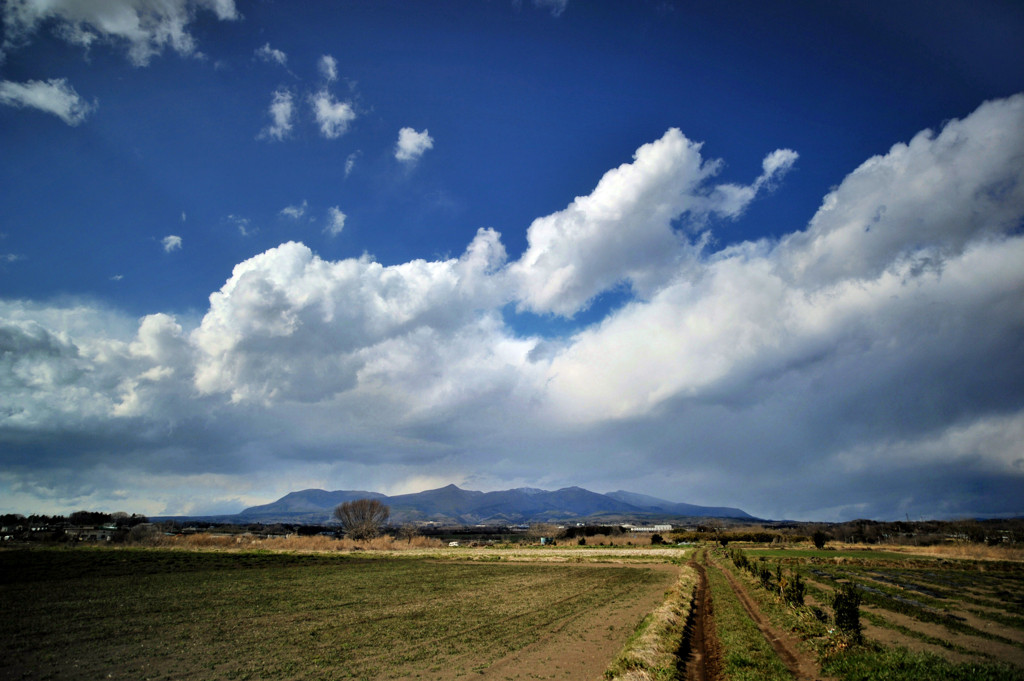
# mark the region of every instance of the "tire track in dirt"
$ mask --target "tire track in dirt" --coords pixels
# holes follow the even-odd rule
[[[780,659],[797,681],[814,681],[828,678],[821,675],[816,662],[808,655],[799,650],[794,637],[773,625],[764,614],[731,572],[712,562],[715,568],[724,575],[745,610]]]
[[[713,681],[719,678],[721,649],[715,633],[713,614],[713,606],[704,566],[692,560],[687,564],[697,572],[699,579],[694,601],[691,608],[684,641],[679,653],[680,659],[685,670],[684,678],[688,681]]]

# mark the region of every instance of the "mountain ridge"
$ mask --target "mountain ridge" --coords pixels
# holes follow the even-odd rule
[[[724,518],[757,519],[738,508],[702,506],[666,500],[622,490],[605,494],[593,492],[577,486],[567,487],[552,491],[535,488],[519,488],[487,492],[467,490],[452,484],[440,488],[392,496],[360,490],[336,490],[308,489],[291,492],[271,503],[246,508],[231,518],[238,522],[291,523],[321,524],[331,522],[333,509],[341,503],[362,498],[376,499],[390,506],[392,523],[433,522],[445,524],[514,524],[536,522],[590,521],[599,523],[644,522],[674,518]]]

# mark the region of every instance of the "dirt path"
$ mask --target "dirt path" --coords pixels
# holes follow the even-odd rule
[[[719,677],[721,648],[716,636],[713,617],[713,606],[704,566],[693,560],[688,565],[698,573],[699,579],[695,600],[691,612],[683,645],[680,651],[680,657],[685,666],[685,681],[713,681]]]
[[[821,675],[816,662],[812,656],[800,650],[797,644],[797,639],[788,633],[774,626],[762,612],[757,604],[730,571],[712,563],[725,577],[745,610],[770,645],[793,676],[799,681],[811,681],[828,678]]]

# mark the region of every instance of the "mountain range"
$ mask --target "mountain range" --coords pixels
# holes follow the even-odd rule
[[[604,523],[668,521],[672,519],[717,517],[754,520],[752,516],[737,508],[702,506],[673,502],[646,495],[623,491],[601,494],[578,487],[569,487],[553,491],[531,488],[521,488],[488,492],[464,490],[453,484],[440,488],[416,493],[390,496],[374,492],[351,490],[328,491],[313,489],[292,492],[272,503],[250,507],[229,518],[235,522],[288,523],[322,524],[330,522],[334,508],[344,502],[364,498],[377,499],[391,508],[391,523],[432,521],[444,524],[516,524],[534,522],[579,522]]]

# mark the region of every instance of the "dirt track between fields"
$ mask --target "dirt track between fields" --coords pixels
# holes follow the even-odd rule
[[[817,663],[813,657],[799,648],[795,637],[772,624],[746,590],[729,570],[713,563],[715,568],[723,574],[745,610],[769,644],[789,671],[799,681],[811,681],[827,678],[821,675]]]
[[[698,573],[699,581],[687,628],[685,640],[680,651],[681,661],[685,667],[685,681],[713,681],[720,676],[721,647],[716,635],[713,614],[713,606],[704,566],[693,560],[687,564]]]

